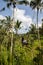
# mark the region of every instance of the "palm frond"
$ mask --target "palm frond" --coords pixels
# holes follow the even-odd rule
[[[7,3],[7,4],[8,9],[11,5],[11,2],[9,3]]]
[[[5,10],[5,7],[3,7],[0,11],[1,12]]]
[[[41,1],[43,0],[33,0],[35,1],[31,1],[30,4],[30,5],[32,8],[33,9],[37,7],[40,8],[42,6]]]
[[[9,2],[13,2],[15,0],[4,0],[2,1]]]
[[[30,8],[31,6],[33,10],[36,6],[36,3],[33,1],[30,2]]]
[[[20,26],[22,22],[19,22],[18,19],[15,26],[15,30],[16,29],[20,28]]]
[[[11,17],[9,16],[5,16],[7,20],[11,20]]]
[[[15,3],[20,4],[23,5],[21,4],[29,5],[29,2],[25,0],[21,1],[18,1]]]

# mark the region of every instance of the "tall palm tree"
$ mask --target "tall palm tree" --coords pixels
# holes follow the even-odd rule
[[[12,28],[12,33],[11,44],[11,52],[12,54],[13,42],[13,35],[14,23],[14,9],[16,6],[16,4],[29,4],[27,0],[20,0],[22,1],[18,0],[2,0],[6,2],[7,2],[7,7],[9,8],[12,4],[13,6],[13,17]]]
[[[14,9],[16,6],[16,4],[30,4],[26,1],[28,0],[20,0],[22,1],[18,0],[2,0],[7,2],[7,7],[9,8],[12,4],[13,6],[13,17],[12,28],[12,32],[11,43],[11,55],[13,52],[13,35],[14,23]]]
[[[40,37],[38,36],[40,36],[39,33],[38,22],[38,18],[39,10],[42,6],[42,0],[32,0],[30,3],[30,7],[31,5],[32,9],[35,9],[36,7],[37,11],[37,25],[38,37],[38,41]]]
[[[12,4],[13,6],[13,17],[12,28],[12,32],[11,43],[11,54],[12,54],[13,42],[13,35],[14,23],[14,12],[15,4],[16,4],[14,0],[3,0],[7,2],[7,7],[9,8]]]

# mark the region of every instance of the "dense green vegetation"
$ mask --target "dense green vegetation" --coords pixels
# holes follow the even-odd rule
[[[36,27],[32,24],[30,28],[30,31],[26,34],[18,34],[20,35],[16,34],[13,33],[14,37],[13,35],[13,41],[14,39],[13,44],[13,51],[11,55],[11,32],[7,32],[9,31],[4,27],[2,26],[4,25],[0,25],[0,64],[3,65],[13,65],[11,64],[16,65],[43,65],[43,36],[41,33],[40,36],[40,43],[38,42],[37,35],[37,30],[36,33],[34,28]],[[24,45],[23,47],[22,44],[21,40],[23,36],[25,40],[26,39],[28,43],[28,46]],[[39,30],[40,30],[40,32],[43,27],[40,27]],[[32,34],[32,32],[33,32],[33,33]],[[43,33],[43,32],[42,31],[42,33]]]

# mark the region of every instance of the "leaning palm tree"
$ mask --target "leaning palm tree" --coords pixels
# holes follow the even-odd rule
[[[38,41],[40,39],[39,35],[40,37],[39,33],[38,22],[38,18],[39,10],[42,6],[43,2],[42,4],[42,0],[32,0],[30,3],[30,7],[31,5],[32,9],[35,9],[36,7],[37,11],[37,25],[38,37]]]

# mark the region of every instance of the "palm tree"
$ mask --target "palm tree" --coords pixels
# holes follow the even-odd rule
[[[12,24],[11,22],[13,21],[10,16],[6,16],[6,23],[5,21],[6,30],[10,32],[10,31],[12,27],[11,23]]]
[[[36,34],[36,25],[32,24],[31,24],[30,28],[29,26],[30,30],[29,32],[32,34]]]
[[[27,0],[20,0],[22,1],[18,0],[2,0],[6,2],[7,2],[7,7],[9,8],[12,4],[13,6],[13,17],[12,28],[12,32],[11,43],[11,52],[12,54],[13,42],[13,35],[14,23],[14,9],[16,6],[16,4],[29,4]]]
[[[3,26],[6,30],[6,32],[9,32],[11,30],[12,26],[11,24],[13,24],[11,22],[13,21],[10,16],[6,16],[6,21],[5,19],[1,20],[0,21],[0,25],[3,29]]]
[[[13,17],[12,28],[12,32],[11,43],[11,56],[13,52],[13,35],[14,23],[14,9],[16,6],[16,4],[28,4],[26,3],[30,4],[26,1],[28,0],[20,0],[22,1],[18,0],[2,0],[7,2],[7,7],[9,8],[12,4],[13,6]]]
[[[38,41],[40,37],[38,36],[40,36],[39,33],[38,22],[38,18],[39,10],[42,6],[43,3],[41,1],[43,0],[34,0],[30,2],[30,7],[31,5],[32,9],[35,9],[36,7],[37,11],[37,25],[38,37]]]
[[[3,0],[7,2],[7,7],[9,8],[12,4],[13,6],[13,17],[12,28],[12,32],[11,43],[11,54],[12,54],[13,42],[13,35],[14,23],[14,12],[15,4],[16,4],[14,0]]]
[[[18,29],[22,28],[20,27],[21,23],[20,21],[19,23],[18,19],[15,26],[16,34],[18,33]]]

